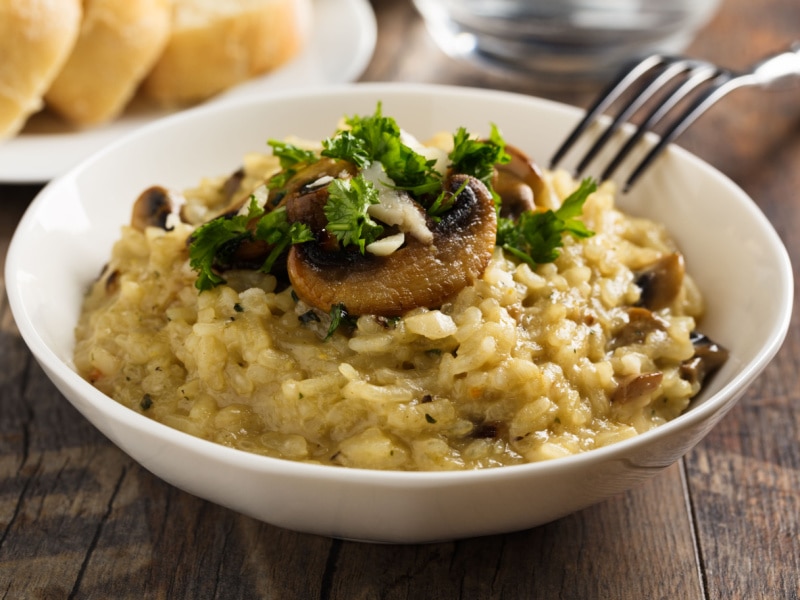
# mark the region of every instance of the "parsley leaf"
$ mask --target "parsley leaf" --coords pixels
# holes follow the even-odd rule
[[[363,255],[366,245],[376,240],[383,231],[383,227],[377,223],[368,215],[368,206],[379,203],[379,194],[373,185],[361,176],[351,179],[336,179],[329,184],[328,191],[328,199],[324,207],[324,211],[328,222],[326,229],[335,236],[345,246],[353,244],[358,246]]]
[[[203,291],[224,283],[225,279],[214,271],[214,264],[227,262],[243,242],[255,240],[265,241],[272,247],[260,270],[270,273],[275,261],[289,245],[314,240],[313,234],[306,224],[298,222],[288,223],[284,206],[266,213],[252,195],[247,214],[238,214],[232,217],[219,217],[201,226],[192,234],[189,247],[190,267],[200,273],[194,285],[198,290]],[[250,224],[257,219],[254,227]]]
[[[550,210],[542,212],[527,211],[521,214],[516,222],[506,218],[498,218],[497,245],[518,259],[528,263],[532,266],[553,261],[559,256],[559,248],[563,246],[563,234],[569,234],[577,238],[586,238],[594,235],[578,217],[588,196],[596,190],[597,186],[593,179],[587,178],[582,181],[577,190],[570,195],[556,211]]]
[[[480,180],[490,189],[496,163],[503,164],[510,162],[510,157],[505,150],[505,141],[496,125],[492,123],[490,136],[488,141],[482,141],[471,138],[466,129],[462,127],[453,135],[454,145],[453,149],[448,156],[451,162],[452,172],[468,174]]]
[[[375,161],[381,162],[388,177],[393,180],[396,188],[406,190],[415,195],[420,195],[438,191],[441,185],[441,177],[434,167],[436,161],[427,159],[402,142],[401,129],[393,118],[384,116],[379,102],[375,114],[368,116],[356,116],[346,119],[349,130],[339,132],[335,138],[324,142],[323,156],[349,160],[363,168]]]
[[[323,141],[323,149],[321,154],[326,157],[346,160],[351,162],[360,168],[367,168],[371,162],[371,157],[366,146],[365,140],[356,136],[350,131],[342,131],[338,135],[331,139],[330,138]]]
[[[436,162],[433,158],[429,160],[417,153],[401,142],[399,137],[386,139],[385,152],[379,157],[388,176],[394,181],[397,188],[406,190],[415,196],[419,196],[438,191],[441,186],[441,177],[433,168]]]
[[[252,239],[252,232],[247,225],[254,219],[259,218],[264,214],[264,210],[252,195],[247,214],[239,214],[230,218],[221,217],[204,224],[195,230],[191,237],[189,249],[190,267],[199,272],[198,278],[195,282],[195,286],[200,292],[226,282],[223,278],[213,271],[213,264],[221,258],[229,257],[243,241]]]
[[[314,240],[313,234],[306,224],[299,222],[288,223],[285,207],[279,207],[261,217],[256,226],[255,238],[266,242],[272,246],[270,253],[259,270],[267,273],[271,271],[275,261],[290,245]]]
[[[276,140],[269,140],[268,145],[272,147],[274,155],[279,158],[281,171],[268,180],[268,186],[272,189],[276,189],[284,186],[288,180],[292,177],[302,168],[318,161],[318,156],[312,151],[303,149],[292,144]]]
[[[432,217],[433,220],[438,222],[443,214],[452,208],[456,200],[468,185],[469,181],[465,180],[455,192],[451,193],[447,189],[443,189],[437,197],[431,204],[427,210],[428,214]]]

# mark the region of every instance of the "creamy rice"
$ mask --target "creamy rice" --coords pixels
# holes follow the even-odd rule
[[[513,261],[497,247],[482,277],[436,309],[417,308],[396,319],[361,315],[352,330],[340,330],[326,340],[326,314],[309,320],[309,308],[272,275],[246,270],[227,272],[227,284],[199,293],[188,261],[187,240],[196,226],[225,204],[222,177],[185,191],[187,221],[170,229],[125,227],[103,274],[88,293],[76,332],[75,362],[81,374],[102,391],[129,408],[189,434],[254,453],[300,461],[365,468],[408,470],[472,469],[539,461],[587,451],[637,435],[679,416],[701,385],[682,374],[682,367],[696,352],[690,337],[703,310],[701,297],[688,274],[670,305],[652,313],[658,325],[629,336],[641,293],[636,274],[676,249],[662,226],[648,220],[630,217],[615,209],[613,185],[605,183],[586,200],[582,218],[595,235],[582,241],[567,237],[557,261],[535,267]],[[277,165],[272,156],[248,156],[242,189],[250,189]],[[565,172],[546,173],[547,184],[562,200],[578,185]]]

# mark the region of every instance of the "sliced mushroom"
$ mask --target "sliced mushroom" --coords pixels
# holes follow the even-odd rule
[[[680,369],[681,377],[693,384],[697,383],[703,385],[705,379],[719,369],[727,360],[729,356],[729,351],[711,340],[703,334],[694,331],[690,337],[695,349],[694,357],[683,362]]]
[[[224,197],[227,202],[231,202],[236,198],[246,174],[244,168],[239,168],[228,177],[223,184],[222,189]]]
[[[289,199],[285,201],[287,219],[291,222],[301,222],[307,224],[315,235],[320,235],[325,229],[327,225],[327,220],[324,210],[326,204],[329,196],[327,186],[309,190],[304,193],[293,194]]]
[[[356,166],[348,161],[323,157],[317,161],[300,170],[289,179],[284,186],[271,191],[269,201],[270,206],[279,206],[287,203],[292,197],[305,196],[325,188],[332,179],[355,176],[358,170]]]
[[[681,290],[685,273],[685,266],[682,254],[677,251],[662,257],[647,268],[637,273],[636,283],[641,289],[641,294],[639,304],[651,310],[658,310],[668,307],[676,298]]]
[[[444,186],[453,194],[464,185],[450,210],[437,222],[429,223],[434,238],[432,244],[425,244],[410,235],[402,247],[388,256],[378,257],[347,249],[334,252],[326,251],[320,244],[310,243],[292,246],[287,265],[290,280],[297,295],[308,304],[326,312],[334,304],[343,304],[351,314],[364,315],[398,316],[414,308],[423,306],[431,308],[438,306],[481,276],[492,254],[496,233],[496,217],[493,199],[486,187],[478,179],[459,174],[450,177]]]
[[[616,334],[610,342],[611,349],[634,344],[641,344],[645,343],[647,336],[654,331],[667,331],[667,323],[649,310],[645,308],[637,307],[630,307],[627,311],[628,317],[628,321]]]
[[[307,195],[323,188],[333,179],[343,175],[354,176],[357,172],[357,167],[348,161],[325,158],[321,159],[305,167],[297,172],[282,186],[278,188],[269,188],[269,181],[261,184],[256,188],[264,186],[268,188],[268,197],[264,205],[265,210],[270,210],[286,204],[289,199]],[[230,198],[231,202],[217,214],[217,217],[231,217],[238,214],[240,210],[250,202],[251,193],[247,194],[235,194]],[[223,186],[225,187],[236,179],[238,173],[234,173]]]
[[[172,196],[168,190],[160,186],[152,186],[142,192],[134,203],[131,219],[131,226],[143,232],[148,227],[158,227],[164,229],[168,229],[168,217],[172,214],[179,214],[179,208],[173,200]]]
[[[663,373],[657,371],[654,372],[628,376],[623,379],[611,397],[611,403],[623,404],[638,400],[650,395],[657,390],[663,379]]]
[[[538,206],[550,208],[549,193],[541,169],[524,153],[519,149],[510,145],[506,145],[505,149],[511,158],[509,163],[495,165],[495,174],[492,181],[492,187],[502,200],[501,209],[501,216],[514,219],[518,217],[522,212],[533,210]]]
[[[111,269],[108,263],[103,266],[103,267],[97,278],[98,282],[104,282],[104,290],[107,296],[112,296],[119,292],[120,286],[120,271],[117,269]]]

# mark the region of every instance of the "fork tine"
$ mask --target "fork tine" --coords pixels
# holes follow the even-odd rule
[[[693,66],[686,79],[677,82],[672,90],[665,95],[663,101],[652,109],[614,157],[607,165],[600,178],[602,180],[609,179],[645,134],[656,126],[681,101],[700,86],[709,80],[722,74],[722,70],[715,66],[707,63],[695,61]]]
[[[645,87],[642,91],[633,96],[629,102],[622,109],[609,126],[586,153],[576,169],[576,176],[582,174],[598,153],[607,143],[612,136],[648,101],[658,92],[664,89],[667,84],[677,76],[690,70],[696,65],[696,61],[685,59],[675,59],[664,63],[663,68]]]
[[[642,60],[631,69],[625,72],[604,91],[587,113],[583,120],[578,124],[552,156],[550,163],[551,168],[555,167],[583,133],[593,122],[601,114],[636,80],[652,68],[664,62],[666,58],[660,55],[652,55]]]
[[[664,151],[667,146],[718,100],[732,90],[735,86],[735,76],[728,71],[724,71],[716,77],[712,86],[706,90],[694,101],[662,135],[659,141],[648,153],[633,171],[627,180],[623,189],[625,191],[629,190],[641,175],[660,154]]]

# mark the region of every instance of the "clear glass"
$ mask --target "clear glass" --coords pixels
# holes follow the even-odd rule
[[[625,64],[652,52],[680,53],[698,31],[715,13],[720,0],[413,0],[434,40],[450,56],[469,60],[487,67],[536,76],[543,83],[597,83],[606,80]]]

